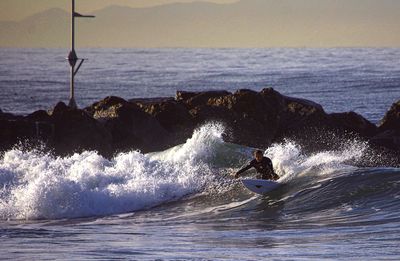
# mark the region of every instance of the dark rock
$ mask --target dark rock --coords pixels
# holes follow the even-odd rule
[[[119,97],[113,96],[108,96],[102,100],[93,104],[92,106],[85,108],[85,112],[86,111],[93,117],[97,119],[103,117],[102,113],[106,110],[108,114],[109,112],[109,108],[116,105],[125,103],[127,102],[123,99]],[[105,114],[104,117],[113,117],[113,115]]]
[[[102,100],[93,104],[85,109],[85,111],[89,113],[93,118],[97,119],[101,119],[106,118],[106,119],[113,118],[117,117],[117,116],[116,112],[118,108],[122,107],[123,104],[128,104],[132,107],[138,108],[134,104],[130,104],[125,100],[119,97],[112,96],[108,96]]]
[[[222,122],[226,127],[227,131],[225,138],[226,141],[248,146],[266,148],[272,143],[287,138],[292,138],[309,150],[327,150],[341,148],[341,141],[353,136],[369,140],[375,147],[394,152],[394,162],[398,162],[398,151],[400,151],[400,101],[394,104],[385,116],[378,128],[359,114],[352,112],[326,114],[321,105],[308,100],[289,97],[283,95],[271,88],[266,88],[259,92],[243,89],[232,93],[225,91],[188,92],[178,91],[175,98],[163,97],[125,100],[119,97],[110,96],[82,110],[74,109],[61,102],[56,105],[52,112],[38,111],[24,117],[0,112],[0,149],[4,150],[21,140],[41,140],[53,147],[56,153],[61,155],[86,150],[96,150],[107,157],[116,152],[138,149],[144,152],[159,151],[184,142],[192,135],[194,129],[200,125],[212,121]]]
[[[246,144],[252,146],[268,146],[274,137],[278,127],[279,121],[273,103],[269,104],[260,93],[250,90],[243,89],[232,94],[209,98],[207,104],[209,107],[208,111],[219,108],[218,114],[208,112],[212,119],[218,117],[227,119],[227,125],[231,127],[232,133],[231,141],[241,144]],[[207,116],[203,114],[202,118],[207,118]]]
[[[23,118],[23,116],[14,115],[10,113],[8,113],[0,112],[0,120],[18,120]]]
[[[392,150],[400,152],[400,133],[394,130],[387,130],[383,132],[382,132],[375,136],[370,140],[370,143],[376,146],[384,147]]]
[[[58,102],[50,114],[51,116],[55,116],[60,115],[68,111],[72,110],[71,108],[67,106],[64,102]]]
[[[36,136],[36,128],[35,124],[27,121],[21,120],[6,120],[0,119],[0,147],[2,151],[10,149],[19,142],[23,142],[31,139]]]
[[[50,144],[55,147],[55,152],[62,155],[69,154],[73,152],[80,152],[86,150],[95,150],[104,155],[108,155],[112,152],[111,143],[111,135],[104,127],[104,126],[90,116],[86,111],[78,109],[73,109],[60,102],[55,107],[51,116],[51,121],[54,125],[54,135]]]
[[[379,132],[383,132],[389,130],[393,130],[397,132],[400,136],[400,100],[399,100],[391,106],[390,110],[388,111],[382,120],[379,125]]]
[[[292,113],[296,113],[302,116],[307,116],[315,114],[325,114],[325,112],[320,104],[314,102],[309,100],[291,97],[285,96],[283,96],[286,104],[287,110],[288,111]]]
[[[281,114],[284,110],[286,105],[285,96],[276,91],[272,88],[264,88],[260,93],[260,94],[269,106],[273,113],[277,115]]]
[[[171,132],[182,126],[187,126],[192,125],[192,118],[187,108],[181,104],[173,100],[169,101],[161,102],[159,103],[141,104],[142,109],[147,113],[152,116],[166,129]]]
[[[277,138],[280,139],[287,137],[291,137],[294,135],[300,139],[309,139],[307,132],[311,129],[318,127],[324,127],[328,125],[328,117],[321,105],[311,101],[304,99],[300,99],[284,96],[283,95],[283,100],[284,106],[282,111],[279,116],[279,128],[277,134]],[[277,101],[279,105],[281,102]]]
[[[172,98],[147,98],[145,99],[133,99],[130,101],[134,102],[141,107],[141,109],[156,120],[168,133],[164,133],[163,135],[166,146],[161,148],[165,148],[177,145],[185,142],[192,134],[195,126],[195,122],[188,108],[183,103],[176,100]]]
[[[15,115],[8,113],[0,113],[0,150],[3,151],[10,149],[16,144],[23,145],[27,147],[33,147],[37,144],[43,142],[47,142],[51,138],[52,134],[53,126],[50,122],[50,116],[44,111],[37,111],[25,117],[20,115]]]
[[[332,120],[331,124],[333,128],[335,128],[343,130],[352,132],[362,136],[363,137],[370,137],[374,136],[377,132],[377,127],[373,124],[360,115],[354,112],[346,112],[344,113],[333,113],[329,115],[330,120]]]
[[[44,122],[50,122],[51,120],[51,118],[49,114],[44,110],[40,110],[33,112],[33,113],[26,116],[25,119],[29,121]]]
[[[129,102],[137,104],[140,106],[141,105],[147,105],[160,103],[165,102],[175,101],[175,99],[171,97],[156,97],[154,98],[134,98],[129,100]]]
[[[141,109],[139,105],[127,101],[118,97],[108,97],[103,100],[94,104],[88,108],[85,109],[90,112],[94,118],[102,121],[106,129],[111,133],[112,139],[112,145],[115,151],[123,151],[135,149],[139,149],[145,152],[156,150],[165,146],[168,136],[168,132],[161,126],[159,122]]]
[[[210,121],[232,122],[235,118],[235,116],[229,109],[222,107],[215,107],[208,105],[200,105],[202,106],[197,106],[191,109],[189,112],[192,118],[196,125],[200,125]]]
[[[191,98],[202,93],[205,93],[203,92],[198,92],[182,91],[178,90],[176,93],[175,100],[180,101],[186,101]]]
[[[189,93],[185,93],[181,91],[178,91],[176,95],[176,100],[185,103],[189,108],[193,108],[197,106],[206,105],[210,99],[215,98],[220,98],[229,95],[231,95],[231,93],[226,91],[220,91],[216,90],[214,91],[197,92]]]
[[[270,107],[259,93],[251,90],[244,90],[246,89],[237,91],[233,94],[215,98],[210,98],[208,102],[209,106],[223,107],[230,110],[235,113],[241,118],[250,118],[263,123],[270,120],[271,116],[269,111]]]
[[[180,101],[186,102],[190,100],[191,99],[195,99],[196,96],[200,99],[204,101],[206,101],[210,98],[225,96],[231,94],[230,92],[223,90],[211,90],[207,91],[196,92],[184,91],[177,91],[176,93],[175,100]],[[206,102],[202,103],[205,104]],[[209,97],[208,98],[204,98],[207,97]]]
[[[394,103],[381,121],[377,130],[378,134],[371,138],[370,143],[376,147],[382,148],[386,148],[395,152],[397,156],[398,162],[400,162],[400,158],[398,154],[400,151],[400,100]]]

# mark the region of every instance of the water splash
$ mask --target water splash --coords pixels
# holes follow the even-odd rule
[[[146,209],[169,202],[178,200],[189,195],[193,197],[204,195],[208,197],[225,198],[228,202],[233,194],[240,197],[242,189],[239,182],[232,179],[229,174],[233,173],[244,163],[250,160],[252,148],[223,142],[224,125],[217,123],[209,123],[197,129],[185,143],[165,151],[147,154],[134,151],[119,154],[110,161],[94,152],[85,152],[67,157],[55,157],[43,152],[14,149],[6,152],[0,160],[0,219],[52,219],[110,215],[124,213]],[[356,140],[345,142],[342,149],[331,151],[323,151],[307,155],[297,143],[288,140],[282,143],[273,145],[265,151],[265,155],[272,159],[275,170],[281,177],[280,182],[289,184],[290,192],[293,196],[302,189],[314,187],[321,180],[348,173],[356,169],[356,162],[361,159],[367,149],[367,145]]]
[[[163,153],[145,155],[135,151],[119,154],[113,160],[108,160],[94,152],[85,152],[67,157],[56,157],[35,151],[23,151],[16,149],[6,152],[0,163],[0,219],[53,219],[105,215],[128,212],[149,208],[163,203],[175,200],[200,191],[209,184],[213,177],[212,172],[206,161],[213,157],[214,147],[223,144],[221,136],[223,129],[221,125],[215,124],[208,124],[195,131],[192,138],[182,145]]]
[[[303,153],[301,146],[290,140],[286,140],[285,142],[279,144],[275,144],[266,150],[264,154],[272,159],[275,170],[281,177],[281,182],[288,182],[297,177],[306,176],[327,176],[331,175],[335,172],[354,169],[357,168],[351,163],[355,163],[362,158],[368,147],[365,143],[355,140],[347,142],[341,150],[317,152],[309,155]]]

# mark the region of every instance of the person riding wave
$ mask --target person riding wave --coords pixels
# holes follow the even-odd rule
[[[272,162],[270,158],[266,157],[263,155],[263,151],[259,150],[255,150],[254,155],[255,159],[254,159],[247,165],[235,173],[234,177],[237,178],[244,172],[250,169],[251,168],[255,168],[258,174],[257,178],[259,179],[272,180],[277,180],[280,178],[274,171]]]

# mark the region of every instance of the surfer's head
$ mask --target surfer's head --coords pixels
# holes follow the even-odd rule
[[[263,151],[261,150],[255,150],[254,152],[254,156],[257,161],[260,162],[262,161],[263,157]]]

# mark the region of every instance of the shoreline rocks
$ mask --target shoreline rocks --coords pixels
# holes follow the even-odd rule
[[[355,137],[369,142],[374,148],[396,156],[400,153],[400,101],[394,103],[378,127],[360,115],[354,112],[333,113],[329,114],[325,112],[322,106],[312,101],[285,96],[269,87],[258,92],[252,90],[242,89],[233,93],[225,91],[212,91],[196,92],[178,91],[175,97],[148,98],[126,100],[122,98],[110,96],[83,109],[71,109],[60,101],[51,112],[40,110],[26,116],[18,116],[0,111],[0,151],[6,151],[20,141],[34,142],[39,141],[44,143],[58,155],[64,155],[85,150],[95,150],[108,158],[118,152],[133,150],[148,152],[163,150],[185,142],[192,134],[194,129],[210,121],[222,122],[227,128],[226,141],[252,147],[265,148],[275,142],[279,142],[287,138],[292,139],[304,146],[310,151],[336,149],[335,146],[340,146],[330,137]]]

